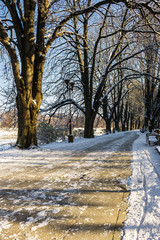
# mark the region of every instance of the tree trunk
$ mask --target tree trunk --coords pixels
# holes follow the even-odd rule
[[[132,112],[131,111],[130,122],[130,130],[133,130],[133,119],[134,117]]]
[[[86,113],[85,116],[85,125],[84,134],[84,138],[94,138],[94,130],[93,128],[94,124],[95,116],[94,114],[90,112],[91,113]]]
[[[117,108],[117,113],[115,109],[115,130],[119,132],[119,111]]]
[[[126,124],[126,131],[129,131],[129,125],[130,115],[131,114],[127,113]]]
[[[106,122],[106,134],[111,133],[111,118],[107,118],[109,119],[105,120]]]
[[[127,130],[125,128],[125,122],[123,120],[122,125],[122,131],[123,131]]]
[[[36,131],[37,121],[39,109],[40,104],[37,103],[35,99],[33,99],[31,94],[28,94],[28,97],[26,94],[22,94],[18,93],[17,96],[16,100],[18,113],[18,129],[17,146],[24,149],[24,148],[28,148],[34,145],[35,146],[37,146],[37,140]]]

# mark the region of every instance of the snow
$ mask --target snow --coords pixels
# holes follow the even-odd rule
[[[148,146],[146,143],[146,134],[138,131],[139,137],[134,143],[133,148],[133,160],[131,166],[132,170],[132,174],[128,181],[128,183],[131,193],[128,199],[129,207],[127,213],[127,219],[124,224],[123,240],[160,240],[160,156],[154,145]],[[73,143],[63,142],[49,143],[51,144],[44,145],[37,149],[25,150],[24,151],[17,149],[12,146],[16,141],[12,139],[16,132],[0,131],[1,138],[0,141],[0,147],[1,155],[0,162],[3,162],[14,159],[22,159],[22,165],[26,163],[29,156],[33,156],[34,158],[33,162],[27,163],[31,165],[36,164],[36,158],[37,154],[40,154],[43,160],[45,156],[50,150],[54,155],[54,151],[58,161],[62,158],[60,154],[62,152],[70,153],[78,150],[84,150],[98,143],[103,142],[106,137],[110,140],[114,139],[115,134],[124,135],[126,134],[124,132],[107,135],[97,136],[93,139],[76,139]],[[42,207],[35,217],[28,217],[27,225],[47,217],[46,216],[46,212]],[[36,199],[38,197],[42,199],[46,199],[46,192],[36,191],[29,194],[27,199]],[[47,218],[41,223],[32,228],[33,231],[43,225],[47,225],[51,218]],[[4,218],[4,221],[0,223],[0,231],[2,226],[9,229],[9,224],[8,220]],[[53,208],[53,213],[58,213],[60,209],[57,203],[57,208]],[[63,196],[59,195],[59,198],[65,198],[65,192]],[[111,150],[114,151],[114,144]],[[57,157],[57,152],[58,150],[59,154]],[[16,169],[16,164],[13,165]],[[2,139],[4,135],[5,139]],[[4,174],[8,174],[5,171]]]
[[[33,104],[36,106],[37,106],[37,104],[36,99],[32,99]]]
[[[160,156],[156,150],[154,146],[148,146],[145,142],[145,134],[140,134],[140,137],[135,142],[133,146],[133,154],[132,171],[132,175],[130,179],[130,185],[131,193],[129,199],[128,199],[130,206],[128,210],[128,214],[124,229],[125,229],[125,234],[123,240],[160,240]]]
[[[160,154],[160,146],[157,146],[156,149]]]

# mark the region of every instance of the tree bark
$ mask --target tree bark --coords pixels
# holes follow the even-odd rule
[[[28,94],[24,93],[26,92],[21,93],[17,93],[16,101],[18,113],[18,129],[17,146],[24,149],[24,148],[28,148],[34,145],[35,146],[37,146],[37,138],[36,133],[37,121],[40,103],[42,100],[43,99],[39,99],[39,103],[35,101],[37,100],[35,99],[33,99],[31,92],[28,91]]]
[[[84,134],[84,138],[94,138],[94,128],[93,130],[94,125],[94,121],[96,116],[91,109],[90,111],[86,111],[85,116],[85,123]]]

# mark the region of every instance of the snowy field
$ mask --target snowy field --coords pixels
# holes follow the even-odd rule
[[[141,133],[137,131],[139,138],[134,142],[133,149],[133,160],[131,165],[132,171],[132,175],[128,181],[128,185],[131,192],[128,200],[129,204],[127,219],[124,225],[124,230],[122,238],[124,240],[160,240],[160,154],[156,151],[155,146],[147,146],[145,139],[145,133]],[[53,143],[46,145],[41,146],[40,149],[27,150],[23,151],[23,159],[31,154],[35,155],[37,152],[42,151],[44,156],[49,150],[53,152],[59,150],[65,152],[73,152],[79,150],[84,150],[88,148],[93,146],[98,143],[102,143],[104,139],[109,138],[107,139],[111,141],[117,135],[125,136],[125,132],[108,135],[98,136],[93,139],[83,139],[75,140],[74,143],[69,143],[65,142],[61,143]],[[3,162],[5,160],[6,154],[9,154],[9,159],[14,158],[18,158],[22,155],[22,151],[14,148],[13,145],[16,141],[12,139],[15,135],[15,132],[1,131],[0,148],[0,162]],[[114,144],[111,148],[111,151],[114,151]]]

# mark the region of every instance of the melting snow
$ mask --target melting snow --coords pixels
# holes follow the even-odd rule
[[[133,146],[133,151],[132,174],[128,182],[131,192],[128,200],[129,204],[127,219],[124,226],[123,240],[159,240],[160,238],[160,163],[160,156],[155,149],[155,146],[148,146],[145,141],[145,133],[139,133],[139,138],[135,142]],[[83,139],[75,140],[72,144],[67,142],[61,143],[53,143],[43,146],[39,149],[35,149],[22,151],[12,147],[14,140],[0,139],[0,147],[1,155],[0,162],[11,162],[15,159],[22,159],[22,164],[24,164],[28,157],[28,154],[34,156],[32,165],[37,157],[38,160],[38,154],[41,155],[41,160],[45,165],[45,155],[48,155],[48,151],[57,154],[55,150],[59,150],[70,154],[69,151],[84,150],[89,147],[92,147],[95,143],[99,143],[103,142],[106,135],[96,137],[93,139]],[[26,224],[30,224],[35,223],[37,225],[31,228],[34,232],[38,228],[47,225],[50,220],[47,216],[47,210],[41,208],[35,217],[28,217]],[[46,192],[40,191],[35,191],[27,195],[26,199],[22,199],[23,200],[40,198],[46,200]],[[3,228],[9,228],[10,224],[6,217],[0,224],[0,233]],[[6,131],[1,131],[1,137],[8,135],[8,137],[13,133]],[[57,214],[60,210],[57,203],[57,207],[52,210],[52,214]],[[57,202],[63,200],[66,196],[65,194],[56,198]],[[112,140],[115,135],[107,135],[108,139]],[[26,210],[32,211],[35,207],[29,206]],[[36,223],[38,220],[45,220],[39,223]],[[21,200],[15,200],[14,203],[16,203]],[[117,133],[118,134],[124,135],[123,131],[122,133]],[[111,150],[114,151],[114,144]],[[115,143],[120,145],[122,143]],[[60,156],[58,160],[60,162]],[[53,195],[53,201],[55,198]]]
[[[127,220],[125,223],[125,234],[123,240],[160,240],[160,156],[157,152],[154,146],[149,146],[145,144],[145,135],[143,132],[135,142],[133,146],[133,150],[132,175],[130,179],[130,186],[131,192],[130,196],[128,200],[130,205],[128,212]]]

